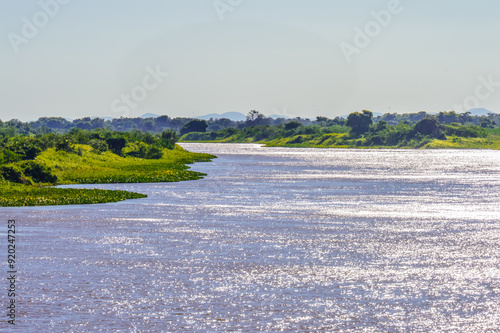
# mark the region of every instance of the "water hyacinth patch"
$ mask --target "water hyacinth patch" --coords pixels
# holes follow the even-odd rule
[[[19,185],[7,185],[3,184],[0,196],[0,206],[5,207],[30,206],[65,205],[115,202],[130,199],[135,199],[147,197],[146,195],[138,193],[116,190],[84,189],[50,188],[52,187],[43,188]]]

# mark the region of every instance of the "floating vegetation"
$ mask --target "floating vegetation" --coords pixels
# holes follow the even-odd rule
[[[2,184],[0,187],[0,207],[32,206],[63,205],[86,204],[116,202],[128,199],[135,199],[147,197],[146,195],[132,192],[117,190],[85,189],[74,189],[46,187],[36,187],[17,184]]]

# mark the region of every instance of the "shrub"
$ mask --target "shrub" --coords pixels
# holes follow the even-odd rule
[[[292,144],[297,144],[302,143],[304,142],[304,138],[301,136],[297,136],[297,137],[287,142],[287,143]]]
[[[27,179],[26,178],[21,170],[16,166],[1,166],[0,171],[2,175],[5,180],[17,183],[30,184],[31,182]]]
[[[153,145],[148,145],[142,142],[137,143],[129,143],[126,148],[123,149],[123,153],[128,156],[139,157],[137,158],[154,159],[159,159],[164,155],[161,149]]]
[[[71,143],[68,139],[60,139],[55,145],[56,151],[64,151],[70,153],[75,153],[75,149],[73,147]]]
[[[183,126],[180,131],[181,135],[192,132],[205,132],[208,125],[206,121],[204,120],[198,119],[194,119],[183,125]]]
[[[122,138],[110,138],[106,140],[110,150],[117,155],[121,156],[122,152],[122,149],[125,148],[126,144],[126,142],[125,138],[121,137]]]
[[[161,146],[168,149],[172,150],[175,146],[175,144],[178,139],[176,132],[171,130],[167,130],[169,131],[162,131],[162,132],[159,136]]]
[[[39,183],[55,183],[57,180],[57,176],[53,174],[51,168],[43,164],[32,161],[26,161],[21,164],[21,167],[25,176],[29,176],[34,182]]]
[[[429,135],[434,138],[441,139],[445,139],[445,136],[443,132],[442,133],[443,126],[439,123],[435,117],[427,117],[420,120],[420,121],[415,124],[414,128],[417,133],[424,135],[424,136]]]
[[[22,157],[20,154],[17,154],[8,149],[2,149],[4,150],[0,151],[0,163],[4,164],[8,164],[19,161],[23,158]]]
[[[302,126],[303,125],[299,122],[295,120],[291,120],[293,121],[290,121],[284,125],[285,130],[292,130]]]
[[[90,145],[93,149],[93,151],[99,154],[104,152],[108,150],[109,148],[107,142],[97,139],[91,139],[89,143]]]
[[[145,157],[147,159],[158,159],[162,158],[163,154],[163,152],[158,148],[154,146],[151,146],[147,151]]]

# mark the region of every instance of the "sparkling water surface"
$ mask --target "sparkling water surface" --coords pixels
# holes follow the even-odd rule
[[[219,157],[210,163],[197,163],[191,168],[209,174],[202,180],[174,183],[94,185],[88,187],[130,190],[147,194],[148,198],[106,204],[25,208],[1,208],[3,220],[16,219],[18,268],[17,324],[14,330],[23,332],[336,332],[500,332],[500,152],[483,150],[358,150],[267,148],[252,144],[194,144],[181,144],[188,150],[215,154]],[[4,314],[0,330],[7,327]],[[6,293],[2,291],[2,303],[6,305]]]

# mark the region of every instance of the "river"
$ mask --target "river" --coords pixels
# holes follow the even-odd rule
[[[99,185],[98,188],[130,190],[147,194],[148,198],[105,204],[25,208],[1,208],[3,219],[15,219],[18,266],[16,331],[23,332],[276,332],[342,331],[347,332],[499,332],[500,322],[500,152],[484,150],[366,150],[267,148],[252,144],[192,144],[182,144],[187,150],[217,154],[213,162],[192,164],[191,169],[209,174],[204,179],[177,183]],[[2,308],[6,309],[6,291],[2,291]],[[4,313],[1,325],[6,326]]]

